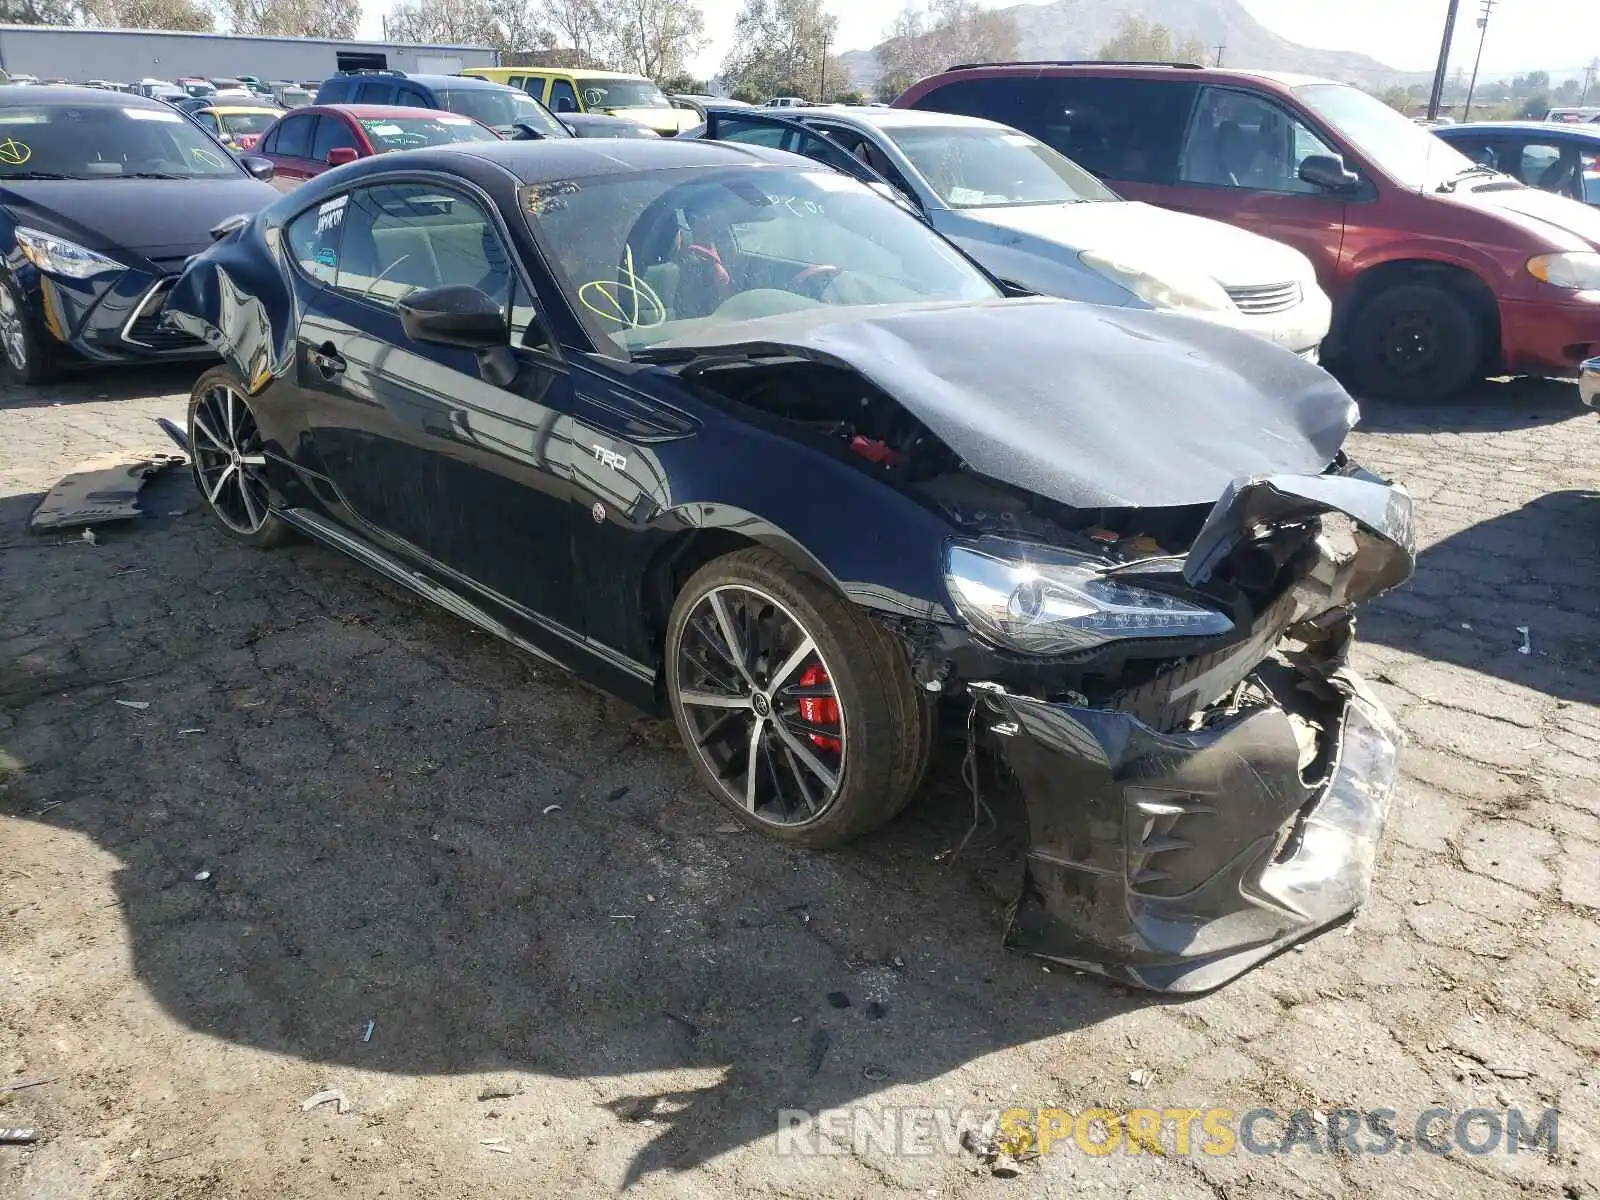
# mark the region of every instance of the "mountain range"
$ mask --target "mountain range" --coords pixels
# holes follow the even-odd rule
[[[1170,29],[1175,45],[1196,37],[1208,48],[1208,65],[1215,65],[1219,47],[1223,66],[1293,72],[1324,77],[1374,88],[1428,81],[1428,74],[1399,71],[1363,54],[1303,46],[1273,33],[1254,18],[1237,0],[1057,0],[1043,5],[1020,4],[1000,10],[1015,19],[1019,33],[1019,59],[1092,59],[1099,48],[1115,37],[1126,17],[1135,16]],[[880,75],[876,47],[840,55],[856,86],[869,91]]]

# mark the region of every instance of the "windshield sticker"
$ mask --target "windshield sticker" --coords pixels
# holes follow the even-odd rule
[[[190,156],[195,162],[218,169],[225,167],[225,161],[221,156],[206,149],[198,147],[190,148]]]
[[[599,318],[631,329],[656,327],[669,319],[664,303],[652,287],[635,272],[632,246],[626,247],[621,280],[592,280],[580,286],[578,293],[579,301]]]
[[[442,115],[436,118],[441,124],[456,125],[470,125],[474,123],[470,117],[450,115]]]
[[[338,255],[332,248],[324,247],[317,251],[315,260],[318,265],[332,269],[336,269],[338,264]]]
[[[122,110],[125,116],[132,120],[182,124],[184,118],[176,112],[137,108],[126,108]]]
[[[567,206],[566,197],[578,194],[581,190],[580,185],[570,179],[526,186],[522,191],[522,202],[525,211],[531,215],[538,216],[551,212],[564,210]]]
[[[392,122],[385,122],[371,123],[363,122],[364,127],[371,133],[381,137],[400,136],[404,132],[401,126]]]
[[[0,164],[15,166],[25,164],[31,157],[31,146],[9,137],[0,142]]]
[[[947,196],[949,204],[959,206],[981,204],[985,198],[985,194],[982,190],[956,186],[951,186],[948,191]]]
[[[349,195],[342,195],[321,205],[318,210],[318,219],[315,233],[319,234],[338,227],[342,222]]]

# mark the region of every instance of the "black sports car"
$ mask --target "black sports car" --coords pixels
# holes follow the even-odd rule
[[[239,159],[185,116],[160,101],[98,89],[71,87],[0,88],[0,247],[5,255],[0,277],[0,347],[12,376],[38,384],[68,365],[205,356],[212,352],[195,339],[158,328],[162,300],[187,258],[210,244],[209,230],[228,217],[255,212],[279,194],[261,180],[271,176],[271,163],[261,159]]]
[[[1327,374],[1258,339],[1173,315],[1004,296],[990,278],[913,217],[854,180],[777,151],[701,141],[472,143],[364,160],[317,177],[196,258],[168,299],[167,319],[224,356],[194,387],[187,432],[196,483],[228,533],[261,546],[309,533],[527,651],[559,662],[644,707],[670,711],[706,784],[744,823],[792,844],[831,848],[887,822],[918,790],[943,708],[953,727],[1002,754],[1030,812],[1031,850],[1008,945],[1163,990],[1206,989],[1355,908],[1364,898],[1396,768],[1392,722],[1346,666],[1352,603],[1404,580],[1412,568],[1411,500],[1341,455],[1356,406]]]

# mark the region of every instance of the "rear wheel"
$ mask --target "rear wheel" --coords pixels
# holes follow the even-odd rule
[[[1467,302],[1438,284],[1417,282],[1390,287],[1370,297],[1352,317],[1346,341],[1347,358],[1357,391],[1376,398],[1397,401],[1438,399],[1462,390],[1481,373],[1485,341],[1480,323]]]
[[[667,692],[677,726],[703,780],[744,823],[782,841],[811,848],[835,847],[878,827],[905,806],[921,777],[930,748],[931,730],[926,701],[916,689],[903,653],[890,635],[837,592],[768,551],[756,549],[731,554],[707,564],[689,580],[675,602],[667,633]]]
[[[228,368],[214,368],[200,377],[192,391],[187,426],[192,471],[195,483],[213,516],[233,538],[261,547],[275,546],[292,539],[293,529],[270,511],[264,441],[242,386]]]

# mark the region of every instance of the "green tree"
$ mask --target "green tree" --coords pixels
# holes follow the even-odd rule
[[[1172,62],[1205,63],[1205,45],[1197,38],[1190,37],[1178,45],[1171,31],[1163,25],[1151,23],[1140,17],[1131,15],[1124,18],[1117,34],[1097,51],[1096,58],[1108,61]]]
[[[605,39],[608,59],[619,69],[632,71],[653,79],[681,72],[706,42],[704,16],[698,6],[678,0],[601,0],[609,36]]]
[[[777,95],[817,96],[827,77],[845,78],[839,63],[825,61],[836,34],[837,20],[823,9],[821,0],[747,0],[734,21],[733,49],[723,62],[722,77],[732,88],[766,98]]]
[[[879,99],[892,100],[917,80],[960,62],[988,62],[1017,59],[1019,36],[1016,22],[1011,13],[980,8],[974,0],[933,0],[925,7],[913,0],[909,1],[892,23],[877,53],[880,71],[876,92]]]
[[[197,0],[86,0],[81,9],[82,24],[117,28],[171,30],[209,32],[215,28],[215,17],[211,9]]]
[[[1383,92],[1380,98],[1384,103],[1399,112],[1405,113],[1411,102],[1411,98],[1405,88],[1395,86],[1389,88]]]
[[[598,0],[540,0],[543,19],[550,28],[556,40],[564,41],[573,48],[580,66],[596,66],[601,62],[601,43],[607,30],[607,19]]]
[[[219,7],[233,33],[249,35],[335,38],[346,39],[354,37],[361,15],[361,0],[223,0]]]

